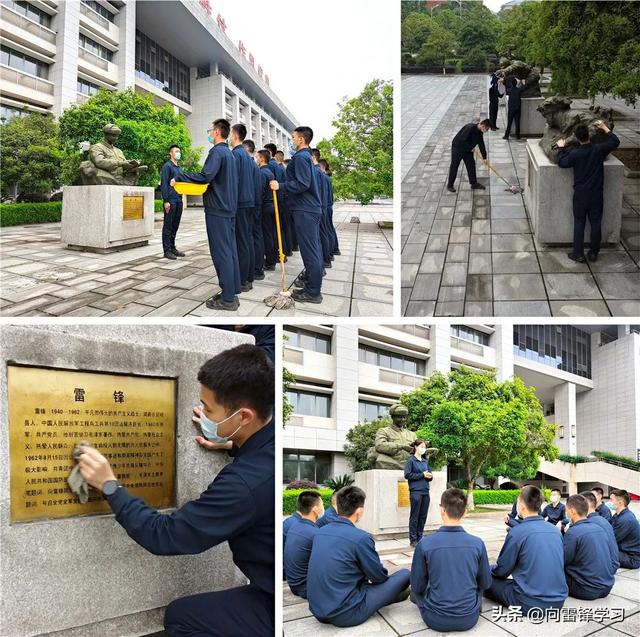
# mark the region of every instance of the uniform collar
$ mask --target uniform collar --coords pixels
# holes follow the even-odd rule
[[[274,424],[273,419],[261,429],[248,438],[242,446],[238,447],[238,450],[234,456],[239,457],[254,452],[263,447],[269,444],[274,445]]]
[[[335,522],[340,523],[342,523],[355,527],[355,526],[352,521],[347,518],[342,516],[338,516]]]
[[[464,528],[460,525],[452,526],[447,526],[443,525],[436,530],[439,532],[465,532]]]
[[[299,522],[300,523],[306,523],[314,527],[317,527],[317,524],[301,516]]]
[[[525,523],[535,521],[544,521],[544,519],[538,514],[536,514],[536,515],[521,519],[521,523]]]
[[[596,512],[598,511],[593,511],[593,512],[588,514],[587,517],[587,519],[592,517],[594,516],[598,516],[600,515]]]

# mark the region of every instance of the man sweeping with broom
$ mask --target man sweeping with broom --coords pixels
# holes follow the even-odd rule
[[[313,130],[305,125],[295,129],[292,134],[293,148],[293,156],[287,167],[284,182],[273,180],[269,184],[273,191],[281,190],[286,194],[289,209],[293,218],[301,255],[305,268],[304,289],[292,291],[291,297],[296,301],[320,304],[322,300],[321,289],[323,273],[323,259],[320,238],[320,226],[322,207],[316,173],[312,161],[309,145],[313,137]],[[283,258],[281,258],[281,267],[283,267]]]

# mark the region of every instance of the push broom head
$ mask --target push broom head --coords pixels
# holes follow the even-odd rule
[[[291,295],[291,291],[280,291],[264,299],[264,302],[267,306],[272,307],[278,310],[291,309],[295,307],[295,302]]]

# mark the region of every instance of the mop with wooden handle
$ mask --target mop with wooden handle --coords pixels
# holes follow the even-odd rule
[[[515,184],[510,184],[490,162],[486,159],[482,158],[477,148],[475,150],[476,156],[482,160],[489,169],[495,173],[497,177],[503,181],[508,187],[504,190],[510,192],[513,194],[519,194],[523,192],[523,189],[519,185]]]
[[[268,306],[273,307],[280,310],[285,309],[290,309],[295,307],[295,302],[291,295],[291,292],[287,289],[285,269],[285,256],[283,251],[279,211],[276,190],[272,191],[273,198],[279,254],[279,259],[281,267],[281,290],[264,299],[264,303]]]

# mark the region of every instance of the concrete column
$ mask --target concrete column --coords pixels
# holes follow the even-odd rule
[[[233,120],[231,123],[232,125],[236,123],[240,122],[240,103],[238,94],[234,94],[232,100]]]
[[[514,372],[513,333],[513,328],[511,324],[505,325],[495,325],[495,331],[490,340],[490,342],[495,351],[496,363],[496,374],[497,380],[501,382],[513,378]]]
[[[119,77],[118,84],[118,90],[122,90],[135,85],[135,55],[136,7],[136,3],[130,0],[121,7],[119,12],[115,17],[115,23],[119,28],[119,47],[116,57]]]
[[[557,438],[556,442],[562,453],[568,453],[574,456],[577,452],[577,429],[576,406],[576,385],[573,383],[566,382],[557,386],[554,391],[555,417],[555,423],[557,427],[564,426],[564,437],[561,439]]]
[[[631,329],[630,325],[618,325],[617,328],[617,333],[618,339],[619,339],[623,338],[631,333]]]
[[[58,6],[58,13],[52,26],[57,33],[55,62],[52,66],[52,73],[49,79],[54,83],[54,103],[52,111],[55,117],[59,117],[63,110],[77,101],[78,48],[79,42],[79,26],[80,2],[60,2]]]
[[[451,334],[449,325],[438,324],[430,326],[430,357],[427,364],[427,377],[435,372],[439,371],[445,374],[449,373],[451,369]]]
[[[336,425],[336,441],[338,449],[342,449],[347,431],[358,423],[359,414],[358,397],[359,384],[358,379],[358,365],[359,361],[358,340],[358,327],[351,325],[336,325],[334,329],[333,346],[334,358],[336,362],[336,381],[334,386],[332,410]]]

